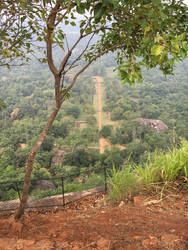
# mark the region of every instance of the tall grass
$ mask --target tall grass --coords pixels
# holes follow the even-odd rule
[[[138,192],[139,188],[139,183],[137,177],[133,171],[131,165],[127,165],[129,166],[124,166],[121,171],[116,170],[116,169],[114,166],[108,178],[108,183],[110,187],[109,198],[110,200],[115,201],[125,200],[130,198]]]
[[[110,189],[109,196],[112,200],[121,200],[142,192],[148,192],[156,190],[163,192],[168,188],[175,183],[182,184],[188,184],[188,142],[182,139],[182,143],[180,148],[175,147],[164,154],[158,151],[152,154],[149,154],[147,160],[144,165],[136,165],[125,167],[120,171],[113,169],[111,176],[109,180]]]

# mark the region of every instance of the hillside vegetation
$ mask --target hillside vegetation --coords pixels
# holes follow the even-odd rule
[[[71,96],[60,112],[36,158],[32,178],[48,178],[52,176],[73,174],[82,178],[86,169],[94,170],[102,166],[122,169],[122,172],[113,172],[113,177],[126,174],[136,172],[137,181],[146,189],[155,187],[157,182],[161,181],[165,185],[166,181],[171,182],[166,176],[165,171],[172,171],[172,162],[166,163],[171,155],[177,160],[173,175],[187,182],[187,168],[181,164],[183,151],[186,157],[185,145],[188,138],[188,130],[187,126],[188,120],[188,87],[187,60],[177,65],[174,76],[166,78],[157,70],[144,71],[144,83],[131,87],[122,84],[116,73],[111,70],[115,66],[112,54],[102,58],[100,62],[95,64],[85,73],[71,92]],[[53,103],[53,88],[51,78],[45,65],[33,63],[31,67],[26,66],[8,71],[1,69],[0,87],[1,99],[8,107],[0,112],[0,181],[12,179],[23,179],[26,160],[31,147],[45,123]],[[95,103],[96,89],[96,82],[93,77],[97,75],[103,77],[103,90],[102,100],[103,106],[102,129],[98,131],[97,111]],[[168,130],[158,132],[139,123],[139,118],[160,120],[168,126]],[[102,135],[111,145],[111,150],[106,150],[103,154],[99,154],[99,139]],[[6,194],[3,199],[12,199],[17,197],[17,193],[13,190]],[[96,172],[92,179],[98,179]],[[160,163],[165,169],[159,170]],[[75,180],[74,191],[76,185],[81,185]],[[185,139],[181,145],[181,138]],[[187,164],[187,157],[183,163]],[[126,184],[127,180],[122,177]]]

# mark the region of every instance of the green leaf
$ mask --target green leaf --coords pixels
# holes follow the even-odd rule
[[[76,23],[75,22],[71,22],[69,23],[73,26],[76,26]]]
[[[26,17],[27,16],[22,16],[21,19],[21,23],[23,23],[25,21]]]
[[[59,34],[58,37],[58,39],[62,41],[64,38],[65,37],[61,34]]]
[[[85,31],[86,35],[87,34],[91,33],[91,28],[87,28]]]
[[[27,48],[29,49],[30,47],[30,43],[26,43]]]
[[[82,4],[79,8],[77,5],[77,9],[76,9],[79,14],[85,14],[85,9],[83,5]]]
[[[183,40],[182,45],[183,49],[188,50],[188,42],[184,41]]]
[[[95,18],[99,18],[101,10],[101,9],[103,5],[102,3],[98,3],[94,8],[93,11],[94,9],[94,14]]]
[[[114,7],[114,9],[117,9],[119,6],[119,1],[117,0],[112,0]]]
[[[81,1],[82,0],[75,0],[76,3],[78,7],[80,7]]]
[[[39,36],[37,39],[37,41],[42,41],[43,39]]]
[[[151,49],[151,55],[157,56],[161,54],[161,53],[164,49],[165,48],[161,45],[154,45]]]

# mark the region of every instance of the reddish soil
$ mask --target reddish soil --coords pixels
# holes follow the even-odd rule
[[[102,99],[101,90],[101,83],[102,77],[98,76],[95,76],[95,77],[97,81],[97,87],[98,103],[98,129],[101,130],[102,128],[102,104],[101,97]],[[103,137],[101,136],[99,139],[99,150],[101,154],[104,153],[106,147],[109,150],[111,150],[111,146],[110,142]],[[126,149],[125,148],[124,146],[118,145],[118,147],[122,150]],[[89,147],[92,148],[97,148],[98,150],[98,147]],[[109,115],[109,120],[110,118],[110,112],[108,113]]]
[[[183,250],[188,248],[188,193],[170,196],[161,203],[146,205],[143,202],[143,197],[136,197],[134,201],[126,204],[122,202],[116,206],[106,204],[104,195],[92,196],[63,209],[43,210],[36,212],[27,212],[24,217],[20,222],[15,222],[12,216],[1,216],[0,221],[1,225],[0,230],[0,249],[4,250],[9,249],[22,249],[26,250],[30,249],[34,250],[41,249],[76,249],[81,249],[116,250],[124,249],[128,250],[151,249],[170,249],[168,250],[178,249]]]
[[[94,77],[96,78],[97,82],[97,87],[98,103],[98,126],[99,132],[102,128],[102,111],[101,96],[101,79],[103,79],[99,76]],[[106,140],[102,137],[100,137],[99,142],[99,150],[101,154],[104,153],[104,140]]]
[[[104,153],[105,149],[108,148],[106,149],[111,150],[111,146],[110,142],[103,137],[102,136],[99,138],[100,146],[100,152],[101,154]]]

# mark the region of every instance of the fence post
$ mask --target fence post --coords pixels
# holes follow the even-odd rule
[[[65,201],[64,190],[64,178],[61,178],[62,184],[62,195],[63,201],[63,205],[65,205]]]
[[[19,187],[17,182],[14,184],[16,184],[17,194],[18,192],[19,199],[21,202],[21,197]]]
[[[107,180],[106,167],[104,167],[104,172],[105,186],[105,194],[107,191]]]

